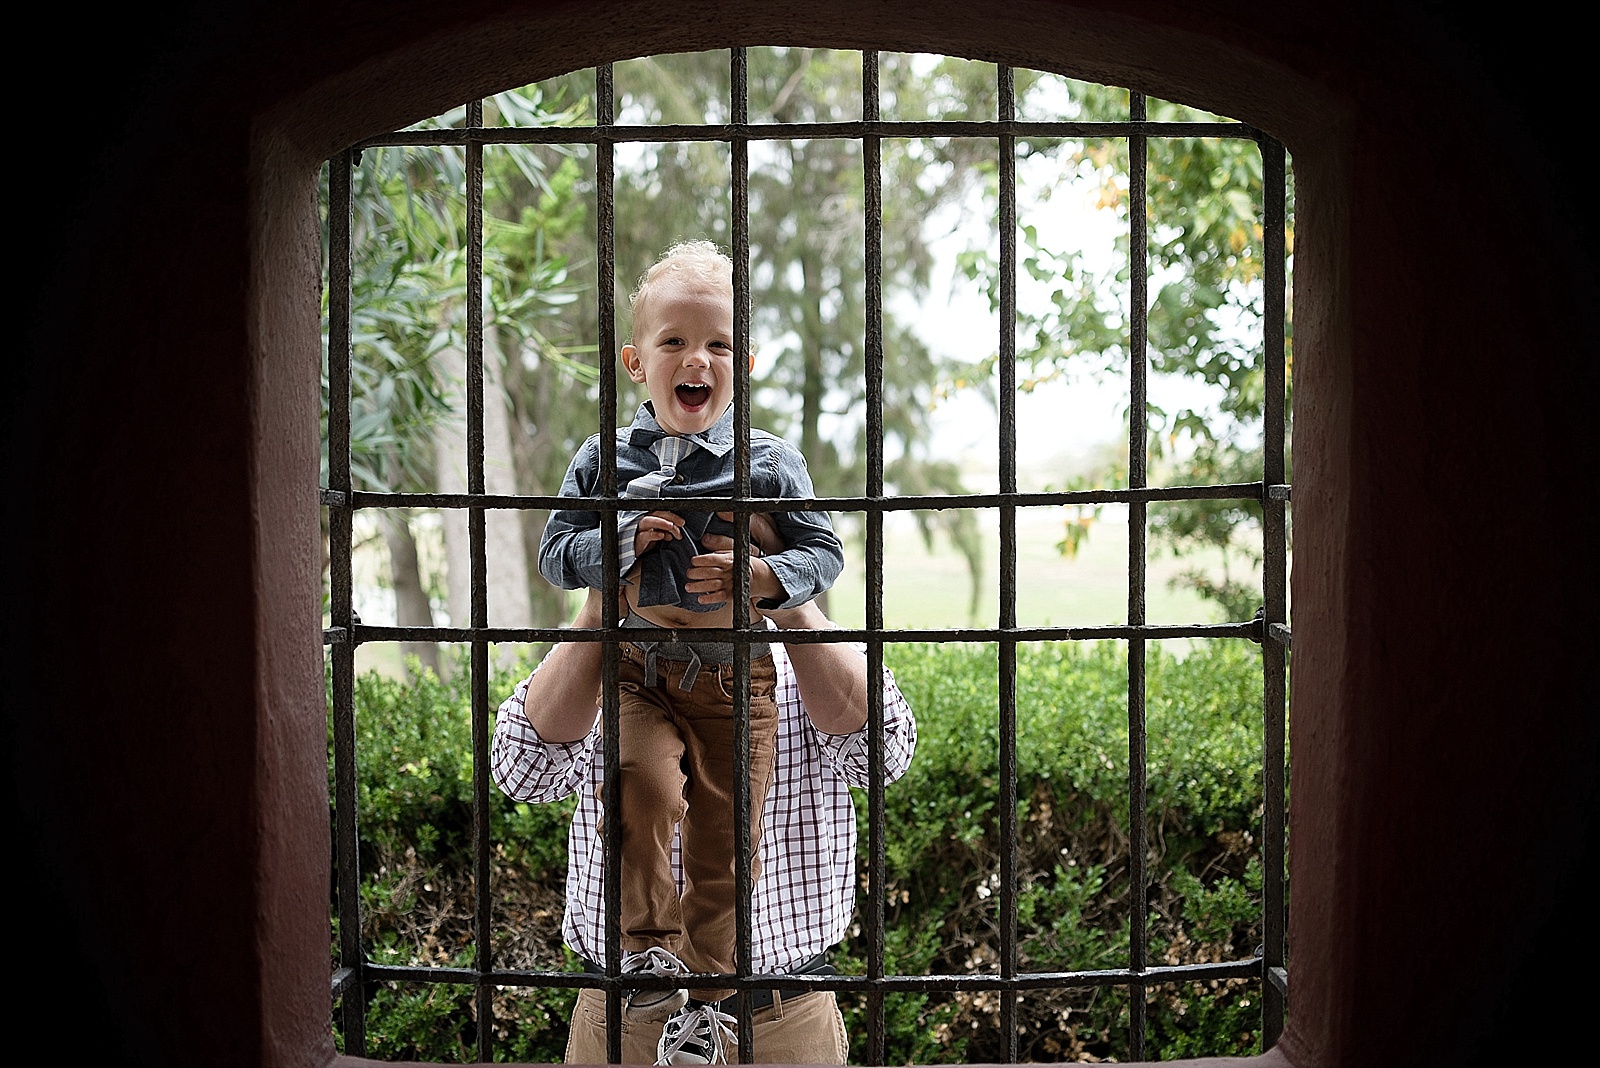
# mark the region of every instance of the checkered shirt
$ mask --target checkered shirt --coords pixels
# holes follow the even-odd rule
[[[868,730],[835,737],[818,731],[807,717],[784,645],[774,644],[779,720],[772,788],[765,799],[760,874],[754,889],[752,917],[753,969],[756,974],[789,972],[843,939],[854,909],[856,818],[849,787],[868,787]],[[570,949],[593,961],[604,962],[603,842],[600,833],[602,767],[599,720],[586,738],[572,743],[548,743],[541,739],[523,712],[529,677],[499,708],[490,754],[492,777],[506,795],[523,802],[550,802],[577,792],[578,802],[570,830],[564,937]],[[884,671],[885,780],[892,783],[908,768],[916,742],[915,717],[887,667]],[[672,864],[681,895],[683,882],[679,840],[674,836]]]

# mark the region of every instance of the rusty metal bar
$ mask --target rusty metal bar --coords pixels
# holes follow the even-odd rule
[[[869,119],[828,123],[750,123],[641,126],[500,127],[482,130],[410,130],[381,135],[359,142],[357,149],[392,146],[434,147],[472,142],[483,144],[597,144],[788,140],[941,137],[994,137],[1005,133],[1022,138],[1102,139],[1129,136],[1162,137],[1200,137],[1263,141],[1271,139],[1265,132],[1243,123],[1217,122],[1080,121],[908,120]]]
[[[750,830],[751,806],[763,804],[763,798],[753,797],[750,790],[750,691],[749,514],[738,512],[734,526],[734,554],[733,628],[742,634],[734,646],[734,811],[736,872],[735,915],[736,923],[735,970],[739,977],[753,973],[752,854],[755,845]],[[734,353],[750,352],[749,252],[749,142],[736,134],[730,147],[732,209],[731,215],[734,304]],[[737,499],[750,496],[750,399],[749,362],[737,357],[733,360],[735,375],[734,495]],[[736,125],[745,123],[748,117],[748,58],[745,48],[730,49],[731,108]],[[751,1001],[740,989],[737,1003],[738,1062],[745,1064],[754,1062],[754,1043]]]
[[[600,370],[600,493],[614,503],[618,495],[615,435],[607,431],[617,425],[615,295],[615,153],[611,142],[596,145],[596,182],[598,325],[598,359]],[[622,1061],[621,1034],[620,937],[622,848],[620,819],[604,819],[605,941],[605,975],[613,981],[606,986],[607,1062],[615,1065]],[[619,702],[620,636],[607,640],[603,648],[601,707],[604,811],[615,814],[621,812],[620,765],[620,707]],[[607,631],[618,635],[617,594],[620,590],[616,512],[601,522],[603,577],[607,595],[602,598],[602,622]],[[596,128],[607,128],[614,120],[614,68],[607,64],[596,67]]]
[[[1260,959],[1253,957],[1242,960],[1171,966],[1154,966],[1137,974],[1127,969],[1117,969],[1022,973],[1009,980],[993,973],[935,973],[919,975],[889,975],[877,980],[858,975],[815,975],[759,974],[739,978],[732,984],[744,990],[776,986],[845,992],[873,991],[898,993],[1007,990],[1070,989],[1122,986],[1137,978],[1149,985],[1262,978]],[[585,972],[500,969],[483,976],[488,982],[501,986],[515,986],[607,989],[622,982]],[[480,973],[473,969],[407,965],[368,964],[369,981],[464,985],[476,982]],[[629,986],[655,989],[668,987],[672,979],[647,976],[625,980]]]
[[[357,155],[349,149],[329,161],[328,402],[328,458],[329,490],[341,495],[345,503],[329,505],[330,549],[330,620],[334,628],[350,633],[354,630],[352,559],[353,546],[350,447],[352,331],[352,213],[351,178]],[[367,984],[363,971],[365,956],[361,943],[357,767],[354,715],[354,642],[339,644],[331,650],[339,948],[340,965],[353,978],[345,983],[341,1001],[341,1025],[347,1054],[364,1057]]]
[[[1262,832],[1263,892],[1263,965],[1268,975],[1284,968],[1286,959],[1286,701],[1287,641],[1263,641],[1263,772],[1264,808]],[[1264,365],[1265,385],[1263,482],[1275,489],[1287,478],[1285,450],[1286,428],[1286,157],[1282,144],[1263,142]],[[1263,547],[1264,619],[1269,632],[1287,625],[1287,492],[1280,498],[1269,491],[1263,498]],[[1262,1013],[1262,1046],[1269,1049],[1281,1035],[1286,1005],[1286,991],[1269,982],[1263,984]]]
[[[1066,491],[975,494],[899,495],[892,498],[850,497],[781,498],[694,497],[675,501],[675,509],[693,511],[776,512],[803,509],[837,511],[889,511],[996,508],[1009,504],[1018,508],[1117,503],[1145,503],[1161,501],[1214,500],[1261,501],[1263,494],[1263,482],[1252,482],[1194,486],[1150,486]],[[551,495],[498,495],[463,493],[411,493],[356,491],[349,495],[354,508],[463,508],[477,506],[493,509],[548,509],[574,506],[574,501],[593,512],[627,510],[628,503],[602,497],[568,498]]]
[[[999,621],[1002,632],[1016,628],[1017,572],[1016,506],[1013,495],[1017,492],[1016,447],[1016,262],[1017,256],[1016,143],[1014,134],[1003,132],[999,139],[999,356],[1000,448],[998,482],[1004,503],[1000,507],[1000,562]],[[1017,930],[1018,863],[1017,815],[1017,640],[1009,634],[998,642],[998,745],[999,907],[1000,971],[1002,978],[1015,978],[1018,965]],[[1015,1063],[1018,1058],[1016,997],[1012,991],[1002,991],[1000,1003],[1001,1051],[1004,1063]],[[1011,66],[997,66],[998,114],[1002,123],[1013,119],[1015,111],[1014,74]]]
[[[1143,134],[1131,134],[1128,146],[1130,241],[1129,352],[1130,378],[1129,437],[1129,487],[1142,488],[1147,484],[1148,408],[1147,386],[1148,266],[1146,139]],[[1128,725],[1129,777],[1128,790],[1130,906],[1129,925],[1130,969],[1137,977],[1148,968],[1148,944],[1146,788],[1145,685],[1145,638],[1131,637],[1128,644]],[[1147,506],[1144,501],[1130,501],[1128,508],[1128,625],[1138,627],[1146,623]],[[1144,983],[1137,979],[1129,985],[1130,1057],[1136,1061],[1145,1059],[1147,1020]],[[1147,102],[1143,93],[1130,92],[1130,116],[1137,122],[1145,119]]]
[[[829,643],[882,641],[898,643],[921,642],[997,642],[1011,638],[1023,642],[1196,638],[1240,638],[1260,643],[1263,629],[1258,621],[1218,624],[1162,624],[1067,627],[1049,626],[1002,628],[832,629],[825,631],[776,631],[785,644]],[[629,633],[620,629],[418,627],[393,627],[359,624],[354,628],[356,645],[379,641],[411,641],[462,642],[480,635],[493,642],[630,641]],[[704,628],[695,630],[695,640],[735,642],[749,634],[732,629]]]
[[[480,976],[493,968],[492,925],[492,878],[489,861],[490,843],[491,785],[488,772],[489,722],[488,684],[490,671],[489,642],[481,630],[488,626],[486,536],[486,510],[480,506],[469,509],[469,537],[472,625],[475,631],[470,647],[470,708],[472,732],[474,919],[474,970],[480,975],[475,987],[478,1061],[493,1060],[493,987]],[[484,300],[483,295],[483,144],[468,140],[465,149],[467,275],[465,321],[467,325],[468,482],[471,493],[485,493],[484,410],[491,399],[483,396],[487,379],[483,367]],[[480,128],[483,122],[483,101],[475,100],[467,104],[465,122],[467,128]]]
[[[867,899],[863,918],[868,981],[880,983],[886,974],[885,948],[886,842],[884,709],[882,688],[883,652],[883,511],[881,505],[884,489],[882,242],[882,135],[863,131],[861,139],[865,214],[865,356],[868,447],[866,493],[866,618],[869,768],[868,795],[869,825]],[[887,1035],[883,986],[867,987],[868,1064],[886,1064]],[[862,51],[862,103],[864,118],[876,121],[880,112],[880,72],[878,51]]]

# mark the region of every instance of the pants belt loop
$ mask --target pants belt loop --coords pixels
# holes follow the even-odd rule
[[[691,691],[702,667],[702,663],[698,651],[690,644],[690,659],[687,667],[679,683],[679,689],[685,691]],[[653,677],[649,685],[654,685]]]
[[[656,649],[659,642],[633,642],[644,654],[644,686],[653,688],[657,683],[657,656]]]

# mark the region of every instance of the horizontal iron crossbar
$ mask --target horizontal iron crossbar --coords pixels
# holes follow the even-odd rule
[[[861,120],[831,123],[744,123],[713,125],[516,127],[464,128],[401,131],[370,138],[355,146],[356,152],[375,147],[441,147],[470,145],[561,144],[598,144],[788,140],[949,137],[1097,139],[1137,136],[1176,138],[1203,137],[1264,141],[1268,135],[1244,123],[1223,122],[960,120]]]
[[[1008,979],[995,974],[944,974],[867,976],[759,974],[743,978],[731,975],[666,978],[650,976],[608,977],[588,972],[517,970],[498,969],[484,973],[468,968],[367,964],[364,968],[366,981],[606,989],[667,987],[669,982],[692,988],[697,984],[737,989],[802,988],[809,990],[904,992],[962,990],[970,991],[1100,987],[1119,985],[1153,986],[1189,982],[1235,979],[1262,979],[1263,965],[1260,957],[1239,961],[1153,967],[1137,972],[1127,969],[1021,973]]]
[[[1116,488],[1050,492],[913,495],[886,497],[751,498],[718,497],[672,498],[672,508],[686,512],[731,511],[746,513],[773,513],[803,509],[841,512],[930,510],[1035,507],[1199,500],[1262,500],[1273,489],[1260,481],[1217,485]],[[356,491],[346,494],[322,489],[319,502],[330,507],[373,508],[414,508],[565,509],[578,508],[599,512],[638,510],[639,498],[565,497],[554,495],[498,495],[482,493],[411,493]]]
[[[1260,620],[1224,624],[1112,625],[1076,627],[1020,627],[869,630],[865,629],[789,630],[702,628],[693,630],[692,641],[742,643],[779,641],[785,644],[863,643],[882,639],[885,644],[937,642],[995,642],[1004,640],[1021,642],[1193,638],[1239,638],[1261,643],[1264,629]],[[465,642],[479,640],[497,643],[634,641],[639,631],[622,628],[603,629],[392,626],[358,625],[353,628],[355,644],[391,641]],[[324,645],[339,645],[351,640],[345,628],[325,628]],[[674,631],[671,640],[691,640],[689,635]]]

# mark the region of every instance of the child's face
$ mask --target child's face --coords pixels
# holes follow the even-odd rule
[[[623,364],[633,381],[646,385],[659,425],[675,435],[690,435],[713,427],[731,402],[734,388],[732,298],[729,290],[702,279],[666,279],[654,286],[635,313],[634,342],[620,350]]]

